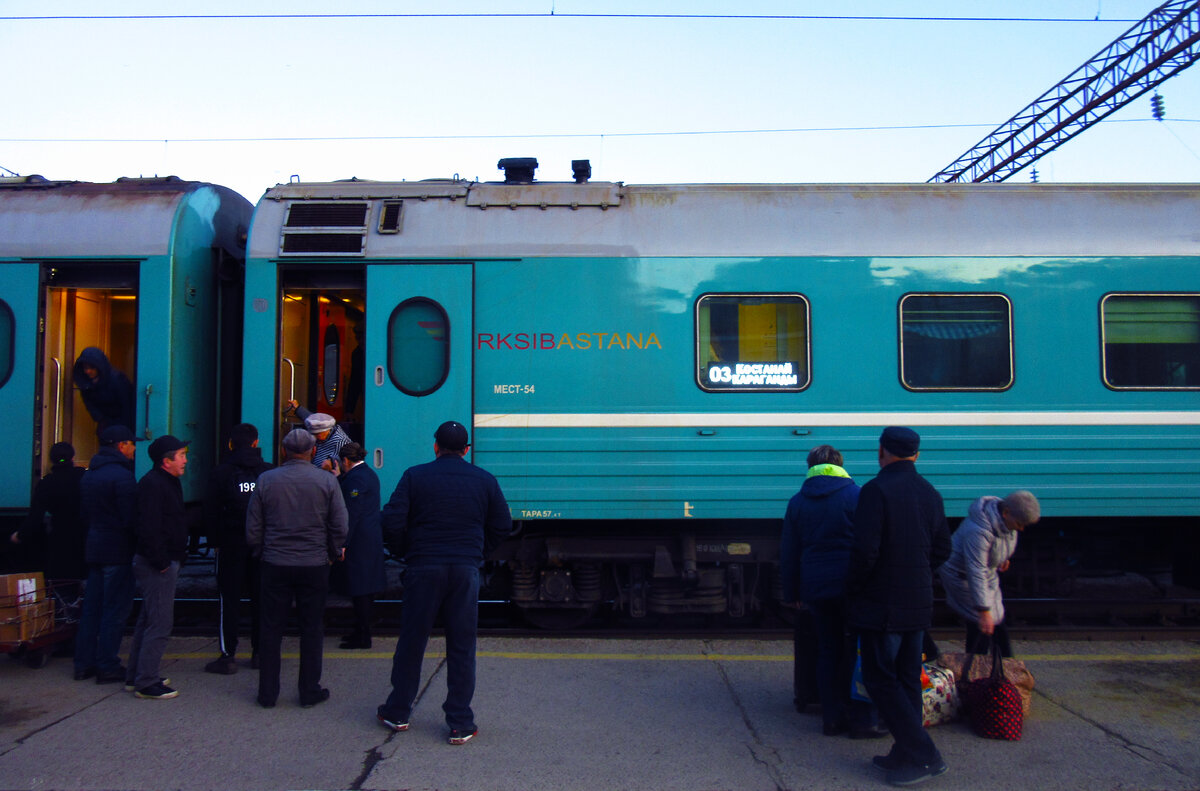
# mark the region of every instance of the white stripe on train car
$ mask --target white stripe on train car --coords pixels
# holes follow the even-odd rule
[[[791,413],[536,413],[478,414],[473,417],[475,429],[512,428],[737,427],[867,427],[895,425],[926,427],[957,426],[1145,426],[1200,425],[1200,411],[958,411],[954,412],[864,412],[842,413],[833,412]]]

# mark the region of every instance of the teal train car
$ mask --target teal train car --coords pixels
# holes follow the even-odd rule
[[[256,207],[247,255],[243,414],[276,442],[290,424],[280,407],[289,398],[334,415],[366,448],[387,494],[407,466],[432,458],[432,430],[448,418],[472,427],[471,460],[498,475],[519,530],[498,554],[494,581],[512,601],[534,615],[580,614],[607,600],[632,613],[751,612],[769,598],[781,516],[804,477],[806,452],[820,443],[839,447],[860,484],[875,474],[878,433],[889,424],[909,425],[924,437],[919,467],[944,495],[949,516],[961,517],[975,497],[1026,488],[1039,495],[1047,519],[1166,525],[1175,533],[1195,533],[1200,493],[1200,185],[1157,185],[634,185],[590,181],[583,162],[570,182],[537,181],[528,160],[506,160],[504,182],[461,181],[293,183],[268,190]]]
[[[207,472],[216,462],[220,425],[237,419],[240,365],[236,358],[221,358],[222,347],[240,353],[242,266],[252,204],[227,188],[175,178],[121,179],[114,183],[56,182],[36,176],[0,179],[0,268],[5,282],[0,294],[0,414],[5,415],[6,474],[0,477],[0,514],[19,519],[29,506],[32,486],[49,466],[47,455],[54,442],[70,442],[76,449],[76,464],[85,466],[97,448],[97,422],[88,411],[73,376],[76,360],[86,347],[99,348],[132,385],[131,428],[141,440],[169,433],[190,440],[189,468],[182,481],[188,502],[199,501]],[[151,468],[142,444],[134,467],[139,477]],[[224,344],[223,332],[237,341]]]

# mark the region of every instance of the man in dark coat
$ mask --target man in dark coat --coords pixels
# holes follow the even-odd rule
[[[863,678],[867,691],[896,742],[887,756],[876,756],[874,763],[886,771],[888,783],[906,786],[945,773],[947,765],[923,726],[920,672],[924,633],[931,621],[933,596],[933,571],[949,557],[951,544],[941,495],[915,469],[920,439],[916,432],[904,427],[888,427],[880,438],[878,475],[861,488],[854,523],[854,538],[847,584],[849,624],[860,636]]]
[[[96,347],[87,347],[81,353],[74,364],[73,379],[80,392],[85,407],[97,425],[97,434],[109,426],[120,425],[132,429],[135,424],[135,393],[134,386],[123,372],[113,367],[104,352]]]
[[[48,580],[84,580],[88,574],[85,559],[86,528],[80,510],[80,484],[86,469],[74,465],[75,449],[68,443],[55,443],[50,450],[51,471],[40,480],[35,487],[28,516],[23,526],[10,537],[11,542],[33,550],[37,557],[37,568],[44,571]]]
[[[437,614],[442,613],[445,631],[448,693],[443,708],[450,731],[449,744],[463,744],[478,733],[471,706],[474,690],[480,565],[511,530],[511,513],[495,477],[464,459],[469,447],[467,429],[459,423],[449,420],[435,431],[434,462],[407,468],[382,513],[384,535],[394,553],[406,559],[401,631],[393,659],[391,678],[392,692],[376,712],[380,723],[394,731],[406,731],[418,689],[425,648]]]
[[[87,527],[85,550],[88,573],[80,621],[75,641],[74,678],[80,680],[95,677],[98,684],[125,681],[126,669],[121,665],[118,653],[123,632],[133,603],[134,581],[131,565],[137,516],[137,482],[133,472],[133,461],[136,449],[134,434],[126,426],[111,426],[100,432],[101,447],[92,458],[80,484],[81,512]]]
[[[237,672],[236,656],[242,596],[248,594],[251,607],[251,666],[257,668],[260,624],[259,601],[259,562],[250,555],[245,536],[246,511],[260,474],[272,467],[262,458],[257,427],[248,423],[241,423],[231,429],[228,445],[231,453],[210,475],[204,503],[204,520],[208,533],[208,545],[216,551],[216,573],[219,596],[219,636],[221,656],[204,666],[206,672],[229,675]]]
[[[188,533],[180,479],[187,465],[187,442],[170,435],[162,435],[151,443],[148,450],[153,467],[138,483],[138,525],[133,564],[134,575],[142,598],[142,603],[131,643],[126,685],[138,698],[160,700],[178,697],[178,691],[167,685],[160,673],[161,662],[173,627],[173,614],[176,580],[187,553]]]
[[[282,637],[289,610],[294,600],[300,637],[299,694],[301,707],[312,707],[329,699],[330,691],[320,686],[323,660],[324,628],[323,617],[329,585],[329,565],[344,556],[348,514],[336,478],[311,465],[316,439],[305,429],[293,429],[282,439],[283,464],[261,474],[247,510],[246,539],[248,547],[261,561],[261,605],[260,668],[257,701],[263,708],[275,707],[279,693]]]
[[[350,442],[339,449],[341,475],[339,482],[348,513],[349,531],[346,541],[345,559],[334,564],[331,573],[331,586],[335,592],[351,599],[354,615],[354,629],[340,644],[341,649],[368,649],[372,647],[370,612],[374,595],[385,590],[387,585],[380,520],[380,484],[376,473],[365,463],[366,451],[359,443]]]

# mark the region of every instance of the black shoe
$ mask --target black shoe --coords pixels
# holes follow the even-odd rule
[[[882,738],[889,735],[889,731],[881,726],[870,726],[866,727],[853,727],[849,729],[848,737],[855,740],[876,739]]]
[[[949,769],[942,760],[934,764],[918,765],[906,764],[901,767],[887,771],[886,780],[889,784],[897,786],[906,786],[913,785],[943,774]]]
[[[371,638],[361,638],[357,637],[353,639],[348,638],[343,640],[339,646],[342,649],[369,649],[373,646]]]
[[[403,721],[396,719],[390,719],[386,718],[381,714],[377,714],[378,721],[383,725],[393,731],[402,732],[409,729],[409,723],[407,720]]]
[[[179,695],[178,691],[160,682],[135,691],[135,697],[142,699],[163,700],[175,698]]]
[[[128,692],[134,692],[136,689],[135,683],[131,680],[125,682],[124,689]],[[165,686],[170,686],[171,680],[166,677],[160,677],[159,682]]]
[[[232,675],[236,673],[238,669],[234,656],[222,655],[221,657],[205,665],[205,672],[224,675]]]
[[[872,761],[875,766],[886,771],[892,771],[900,768],[905,764],[900,757],[889,754],[887,755],[878,755],[873,757]]]
[[[328,700],[330,696],[330,690],[321,687],[314,697],[301,700],[301,708],[311,708]]]
[[[93,678],[96,674],[95,667],[81,670],[76,670],[73,676],[74,680],[81,681]]]
[[[447,742],[452,745],[460,745],[465,743],[475,737],[479,730],[477,729],[466,730],[452,729]]]
[[[277,705],[275,700],[269,700],[260,696],[256,698],[256,701],[260,707],[267,709],[273,708]]]
[[[95,675],[95,682],[98,684],[103,684],[120,683],[125,681],[126,673],[126,669],[122,667],[112,671],[97,671]]]

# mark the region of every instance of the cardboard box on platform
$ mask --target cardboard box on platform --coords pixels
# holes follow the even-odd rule
[[[28,641],[54,630],[54,600],[44,599],[39,601],[0,608],[0,643],[18,643]]]
[[[0,608],[6,608],[40,601],[46,598],[46,588],[42,572],[26,572],[4,575],[0,575]]]

